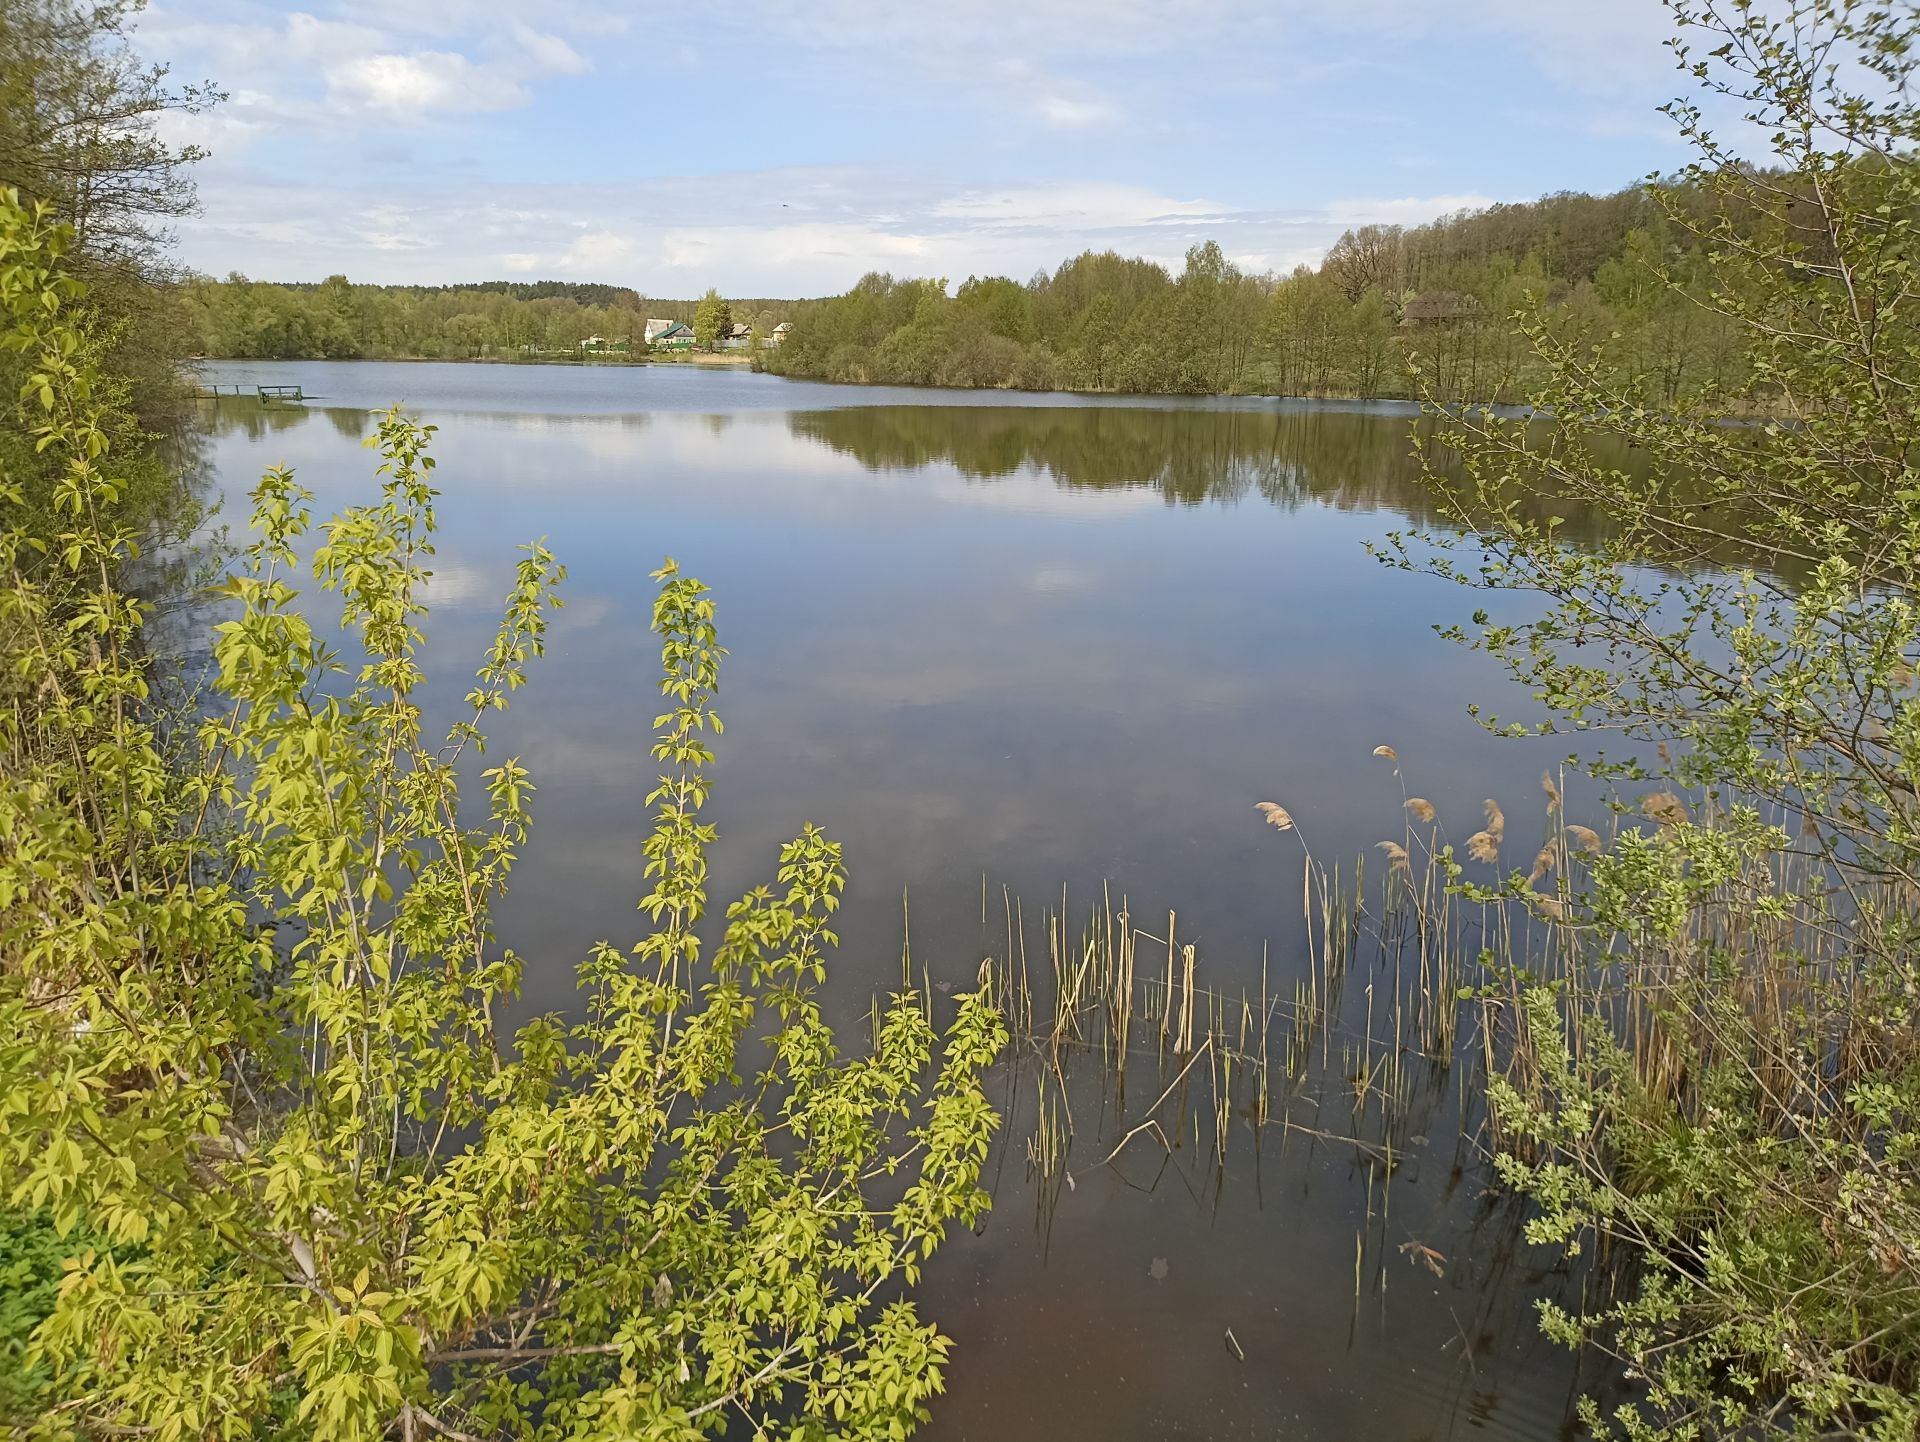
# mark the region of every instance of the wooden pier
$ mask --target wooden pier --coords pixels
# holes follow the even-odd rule
[[[240,383],[213,383],[196,386],[191,397],[198,401],[214,401],[245,397],[251,390],[262,406],[275,402],[303,402],[307,399],[301,384],[246,386]]]

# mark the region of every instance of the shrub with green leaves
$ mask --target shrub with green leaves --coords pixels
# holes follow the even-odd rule
[[[811,825],[779,853],[774,877],[707,923],[708,769],[720,650],[707,590],[666,563],[653,616],[665,659],[639,942],[596,947],[581,965],[578,1014],[505,1024],[522,968],[489,919],[529,835],[533,780],[515,759],[488,761],[483,728],[538,658],[562,569],[542,545],[529,546],[458,718],[429,731],[420,657],[435,526],[429,430],[390,412],[379,424],[380,498],[318,523],[292,474],[270,471],[254,494],[253,541],[226,587],[213,682],[188,745],[163,744],[140,634],[146,608],[120,582],[136,537],[123,519],[114,420],[76,324],[60,229],[0,195],[0,342],[28,366],[20,422],[59,471],[50,512],[27,511],[12,480],[0,496],[0,655],[17,699],[0,717],[0,1204],[38,1219],[1,1249],[6,1347],[30,1306],[22,1389],[0,1395],[22,1435],[626,1438],[904,1436],[939,1389],[948,1345],[907,1295],[949,1225],[974,1223],[988,1203],[978,1179],[996,1121],[982,1083],[1006,1036],[985,982],[937,1029],[930,998],[902,989],[879,1008],[871,1052],[842,1056],[817,1001],[845,876],[839,847]],[[338,600],[346,639],[330,645],[300,610],[302,579]],[[56,1297],[41,1286],[50,1236],[63,1251]]]
[[[1692,213],[1649,189],[1709,256],[1709,283],[1652,269],[1648,282],[1683,290],[1745,344],[1739,383],[1677,405],[1653,373],[1620,381],[1597,345],[1571,338],[1540,312],[1518,317],[1549,379],[1529,399],[1550,422],[1440,410],[1464,474],[1435,486],[1465,537],[1391,557],[1458,582],[1527,596],[1532,618],[1453,632],[1502,661],[1554,718],[1536,729],[1487,718],[1493,728],[1615,735],[1657,749],[1660,765],[1596,757],[1588,768],[1620,787],[1658,777],[1637,818],[1576,892],[1561,869],[1528,901],[1548,920],[1542,951],[1480,991],[1503,1176],[1535,1204],[1531,1239],[1606,1260],[1584,1316],[1548,1308],[1554,1335],[1614,1348],[1643,1389],[1608,1419],[1586,1403],[1587,1421],[1640,1439],[1775,1434],[1912,1439],[1920,1429],[1920,551],[1920,166],[1920,15],[1846,0],[1804,0],[1768,12],[1744,0],[1677,0],[1678,56],[1705,96],[1669,109],[1700,156],[1683,180],[1712,206]],[[1614,521],[1614,538],[1596,553],[1562,543],[1551,507],[1571,500]],[[1776,152],[1765,166],[1735,155],[1711,131],[1706,106],[1737,111]]]

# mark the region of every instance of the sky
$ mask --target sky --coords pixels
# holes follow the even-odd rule
[[[1031,275],[1092,247],[1178,263],[1188,246],[1209,238],[1255,273],[1315,263],[1346,226],[1377,221],[1417,223],[1451,211],[1562,190],[1614,190],[1685,158],[1658,105],[1684,88],[1663,40],[1671,28],[1660,0],[794,0],[152,0],[134,39],[180,81],[214,80],[229,98],[207,114],[168,117],[166,136],[210,152],[197,169],[202,212],[177,227],[179,259],[207,275],[424,283],[547,278],[619,283],[651,296],[787,297],[841,292],[871,269],[912,276]]]

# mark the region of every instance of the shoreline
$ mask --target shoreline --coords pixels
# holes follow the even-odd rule
[[[182,363],[187,371],[209,364],[316,365],[347,364],[430,364],[486,366],[634,369],[658,365],[744,370],[789,382],[868,390],[959,391],[980,395],[1067,396],[1104,400],[1135,398],[1143,400],[1325,402],[1345,405],[1419,406],[1418,398],[1401,395],[1369,395],[1333,392],[1289,394],[1253,391],[1128,391],[1116,389],[1034,388],[1010,386],[942,386],[911,382],[844,380],[752,367],[753,357],[733,354],[682,353],[625,359],[546,356],[535,358],[404,356],[318,357],[196,356]]]
[[[503,366],[542,366],[627,368],[651,365],[702,365],[728,367],[751,366],[751,356],[681,353],[677,354],[624,356],[604,355],[589,358],[559,354],[525,357],[398,355],[335,357],[291,356],[191,356],[183,362],[190,369],[207,364],[326,364],[349,363],[486,365]]]

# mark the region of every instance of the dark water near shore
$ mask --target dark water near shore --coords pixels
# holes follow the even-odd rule
[[[209,457],[238,525],[248,484],[266,465],[289,463],[325,510],[371,495],[370,411],[399,400],[436,425],[441,527],[428,660],[457,694],[484,651],[521,542],[544,536],[571,571],[549,655],[492,731],[491,756],[519,755],[534,773],[536,833],[501,919],[504,938],[528,959],[528,1005],[566,1006],[574,963],[593,940],[635,936],[657,660],[647,575],[667,553],[715,588],[726,661],[718,706],[727,722],[708,815],[721,833],[711,891],[717,903],[768,875],[777,846],[810,819],[845,844],[851,875],[835,984],[845,1018],[898,975],[905,892],[914,960],[940,982],[968,983],[1000,928],[1001,893],[1082,909],[1107,881],[1144,917],[1174,909],[1211,985],[1258,987],[1264,947],[1274,985],[1291,987],[1301,946],[1298,847],[1260,824],[1255,801],[1284,802],[1322,857],[1349,857],[1401,832],[1402,781],[1372,748],[1396,747],[1405,783],[1465,834],[1491,795],[1522,825],[1565,741],[1496,741],[1471,720],[1471,702],[1516,720],[1538,713],[1491,665],[1433,634],[1488,599],[1378,564],[1365,543],[1433,522],[1402,407],[1245,401],[1198,403],[847,388],[684,368],[209,363],[208,381],[304,385],[307,407],[209,406]],[[984,1234],[955,1237],[929,1273],[924,1310],[958,1339],[946,1400],[925,1435],[943,1438],[1557,1436],[1576,1377],[1572,1359],[1536,1338],[1530,1306],[1551,1256],[1519,1246],[1450,1128],[1459,1076],[1436,1076],[1423,1132],[1383,1201],[1353,1150],[1266,1139],[1215,1184],[1147,1164],[1083,1170],[1043,1229],[1013,1150]],[[1441,1277],[1398,1250],[1414,1241],[1448,1258]],[[1377,1235],[1357,1298],[1355,1230]]]

